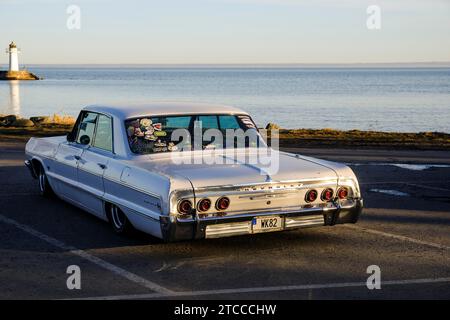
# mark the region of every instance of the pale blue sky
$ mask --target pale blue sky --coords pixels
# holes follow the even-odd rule
[[[146,0],[109,1],[105,0],[75,0],[71,1],[43,0],[0,0],[0,45],[5,47],[13,39],[23,51],[19,59],[22,64],[63,64],[114,63],[162,64],[179,63],[183,64],[248,63],[345,63],[450,61],[450,0],[310,0]],[[371,31],[366,28],[367,7],[374,4],[380,5],[382,11],[381,30]],[[66,28],[66,7],[71,4],[79,5],[81,9],[81,29],[71,31]],[[7,56],[2,49],[0,63],[7,63]]]

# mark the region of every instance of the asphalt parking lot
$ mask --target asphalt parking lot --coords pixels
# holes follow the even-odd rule
[[[316,228],[248,236],[164,244],[149,236],[139,234],[132,238],[125,238],[115,235],[107,224],[84,212],[58,199],[46,199],[39,196],[36,183],[23,165],[23,144],[0,142],[0,299],[75,299],[82,298],[113,299],[117,298],[158,299],[186,298],[191,299],[350,299],[450,299],[450,152],[394,151],[334,151],[305,149],[300,151],[306,154],[349,163],[359,177],[366,208],[358,224]],[[381,290],[369,290],[365,285],[368,275],[365,270],[371,265],[378,265],[381,271]],[[81,270],[81,290],[69,290],[66,285],[68,265],[78,265]]]

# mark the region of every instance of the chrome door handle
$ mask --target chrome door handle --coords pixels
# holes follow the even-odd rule
[[[102,169],[106,169],[107,166],[106,165],[101,163],[97,163],[100,168]]]
[[[81,156],[75,155],[74,154],[74,158],[77,160],[81,160]]]

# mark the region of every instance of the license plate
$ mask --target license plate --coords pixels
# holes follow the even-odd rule
[[[268,216],[266,217],[257,217],[253,218],[252,223],[252,232],[254,233],[265,232],[269,232],[274,231],[283,230],[284,226],[284,218],[277,216]]]

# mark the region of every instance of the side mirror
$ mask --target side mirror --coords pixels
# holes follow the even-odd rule
[[[90,137],[88,135],[84,135],[80,137],[80,143],[84,145],[88,145],[90,142]]]

